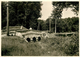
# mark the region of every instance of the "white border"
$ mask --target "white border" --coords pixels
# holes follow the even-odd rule
[[[79,0],[17,0],[17,1],[79,1]],[[55,57],[55,56],[27,56],[27,57]],[[56,56],[56,57],[79,57],[79,56]],[[16,1],[16,0],[0,0],[0,5],[1,5],[1,1]],[[20,56],[2,56],[2,57],[20,57]],[[1,21],[0,21],[0,36],[1,36]],[[0,20],[1,20],[1,9],[0,9]],[[79,16],[80,16],[80,7],[79,7]],[[79,32],[80,32],[80,23],[79,23]],[[79,47],[79,55],[80,55],[80,47]],[[0,46],[0,51],[1,51],[1,46]],[[26,57],[26,56],[21,56],[21,57]],[[1,52],[0,52],[0,56],[1,56]],[[0,8],[2,7],[0,6]],[[80,3],[79,3],[80,6]],[[79,38],[80,41],[80,38]],[[0,40],[1,43],[1,40]],[[80,20],[79,21],[80,22]],[[80,46],[80,44],[79,45]],[[80,35],[80,34],[79,34]],[[80,43],[80,42],[79,42]],[[0,44],[1,45],[1,44]]]

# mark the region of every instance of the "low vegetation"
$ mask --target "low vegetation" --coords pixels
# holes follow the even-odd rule
[[[28,42],[28,43],[24,41],[24,39],[19,38],[21,37],[13,36],[7,36],[2,38],[2,42],[1,45],[2,43],[1,50],[2,50],[1,53],[2,56],[78,56],[79,54],[79,37],[78,33],[69,37],[65,37],[61,36],[63,37],[57,37],[59,36],[56,37],[44,39],[44,38],[40,41],[35,42],[31,41],[33,42]]]

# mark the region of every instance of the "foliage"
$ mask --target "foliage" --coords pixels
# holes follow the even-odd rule
[[[58,2],[54,1],[56,2],[53,1],[52,3],[53,7],[61,8],[62,9],[71,7],[69,8],[73,8],[72,11],[76,13],[78,16],[79,8],[79,2],[77,1],[74,2],[70,1],[65,1],[61,2],[57,1]]]
[[[51,16],[52,14],[52,17],[56,19],[60,19],[62,16],[62,8],[56,7],[58,8],[56,8],[53,10]]]
[[[60,19],[58,20],[57,27],[57,32],[71,32],[74,31],[72,32],[77,31],[79,30],[79,18],[77,17],[72,17],[72,18]]]
[[[40,20],[37,21],[38,23],[37,29],[40,30],[47,30],[48,26],[47,28],[46,21]]]
[[[76,35],[72,35],[70,39],[72,39],[68,42],[70,43],[65,43],[64,46],[65,46],[64,51],[65,53],[72,56],[72,55],[77,56],[79,55],[79,33],[74,34]]]
[[[1,29],[3,29],[3,27],[5,27],[7,23],[6,18],[7,14],[6,16],[6,12],[5,8],[6,10],[5,3],[2,3],[1,6],[2,6],[1,9],[1,17],[2,15],[1,19],[2,23],[1,21],[2,27]]]
[[[72,11],[75,12],[76,15],[78,15],[79,11],[79,2],[78,1],[74,2],[67,2],[69,1],[62,2],[56,1],[58,2],[54,1],[53,0],[52,4],[54,8],[54,10],[53,10],[51,15],[54,19],[55,17],[55,34],[56,32],[56,24],[58,19],[61,19],[62,15],[62,12],[64,8],[70,8],[68,7],[72,8]]]
[[[55,19],[51,19],[51,30],[52,32],[56,29],[54,29],[55,25]],[[46,23],[47,30],[49,30],[49,19],[51,18],[49,18],[45,21]]]
[[[71,18],[67,18],[59,19],[58,18],[57,23],[56,26],[57,24],[56,28],[57,32],[72,32],[79,31],[79,18],[77,17],[73,17]],[[51,26],[53,33],[55,29],[55,20],[54,17],[51,21]],[[46,23],[47,28],[49,28],[49,18],[48,20],[47,18]]]
[[[32,27],[33,29],[36,29],[37,28],[37,20],[39,17],[41,17],[41,14],[40,11],[41,11],[41,6],[42,5],[41,2],[28,2],[28,1],[27,2],[11,2],[10,0],[8,4],[9,4],[9,21],[10,23],[9,24],[10,26],[21,25],[25,26],[26,28],[29,28]],[[6,2],[2,2],[2,6],[3,8],[2,8],[2,14],[5,14],[6,12],[3,12],[3,11],[6,11],[6,6],[5,5],[6,5]],[[2,16],[2,21],[4,17],[6,21],[6,15]],[[5,5],[3,5],[5,3]],[[4,26],[2,26],[3,28]],[[37,6],[36,6],[37,5]],[[5,7],[4,6],[5,6]],[[5,9],[4,8],[5,8]],[[5,16],[5,17],[4,16]]]

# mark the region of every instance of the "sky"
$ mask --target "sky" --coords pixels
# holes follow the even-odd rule
[[[45,20],[50,16],[51,16],[51,15],[53,8],[52,1],[42,1],[42,4],[44,5],[41,6],[42,10],[41,9],[42,17],[40,18],[38,19]],[[77,16],[74,14],[75,13],[71,11],[71,8],[66,9],[68,10],[64,9],[63,8],[62,17],[63,18],[65,18]]]

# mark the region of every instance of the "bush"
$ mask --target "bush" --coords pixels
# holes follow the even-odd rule
[[[71,36],[71,39],[69,43],[65,43],[65,47],[64,52],[68,55],[74,55],[78,56],[79,54],[79,34],[78,33],[76,34]]]

